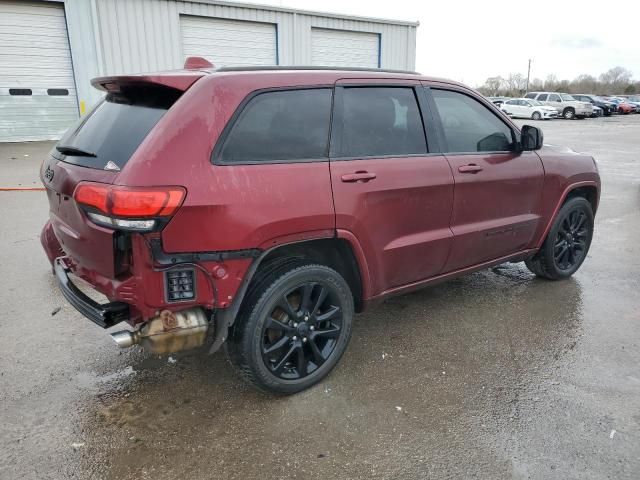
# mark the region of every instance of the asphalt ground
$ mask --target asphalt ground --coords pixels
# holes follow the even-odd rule
[[[134,349],[120,352],[106,333],[78,314],[58,292],[37,236],[48,215],[45,193],[38,191],[0,191],[0,313],[0,479],[210,479],[332,478],[377,479],[471,478],[486,479],[636,479],[640,477],[640,187],[640,115],[598,119],[538,122],[548,143],[561,144],[596,156],[604,183],[592,246],[585,264],[573,278],[562,282],[539,281],[521,264],[508,264],[388,301],[357,317],[349,349],[332,375],[315,387],[293,397],[275,398],[255,392],[233,373],[221,352],[209,357],[188,353],[159,358]],[[37,169],[53,143],[0,144],[0,187],[38,188]]]

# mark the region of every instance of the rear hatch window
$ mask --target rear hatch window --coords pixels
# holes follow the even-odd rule
[[[53,156],[62,161],[89,168],[117,170],[123,168],[129,159],[151,130],[183,92],[169,87],[145,85],[122,87],[121,91],[108,93],[104,99],[85,117],[74,126],[70,128],[53,150]]]

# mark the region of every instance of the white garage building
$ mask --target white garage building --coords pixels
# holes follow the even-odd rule
[[[348,16],[275,7],[210,0],[48,0],[32,1],[0,0],[0,142],[57,139],[77,117],[87,111],[100,97],[100,93],[91,87],[89,79],[98,76],[181,68],[187,56],[203,56],[218,66],[255,65],[306,65],[360,67],[411,70],[415,69],[415,42],[418,23]]]

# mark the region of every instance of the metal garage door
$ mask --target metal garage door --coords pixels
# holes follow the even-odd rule
[[[277,36],[275,24],[252,22],[193,16],[181,16],[181,25],[184,56],[200,56],[206,58],[217,66],[260,65],[274,65],[278,64],[277,53]]]
[[[57,139],[74,121],[78,116],[76,93],[63,5],[48,2],[34,3],[0,1],[0,141],[15,141]]]
[[[312,65],[347,67],[357,67],[380,68],[380,35],[375,33],[358,32],[352,31],[312,28]]]

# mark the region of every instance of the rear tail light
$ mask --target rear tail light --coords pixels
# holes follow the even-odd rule
[[[74,198],[77,203],[84,207],[88,216],[94,223],[113,228],[137,231],[151,231],[165,220],[173,215],[183,202],[186,192],[183,187],[126,187],[85,182],[78,185],[74,193]]]

